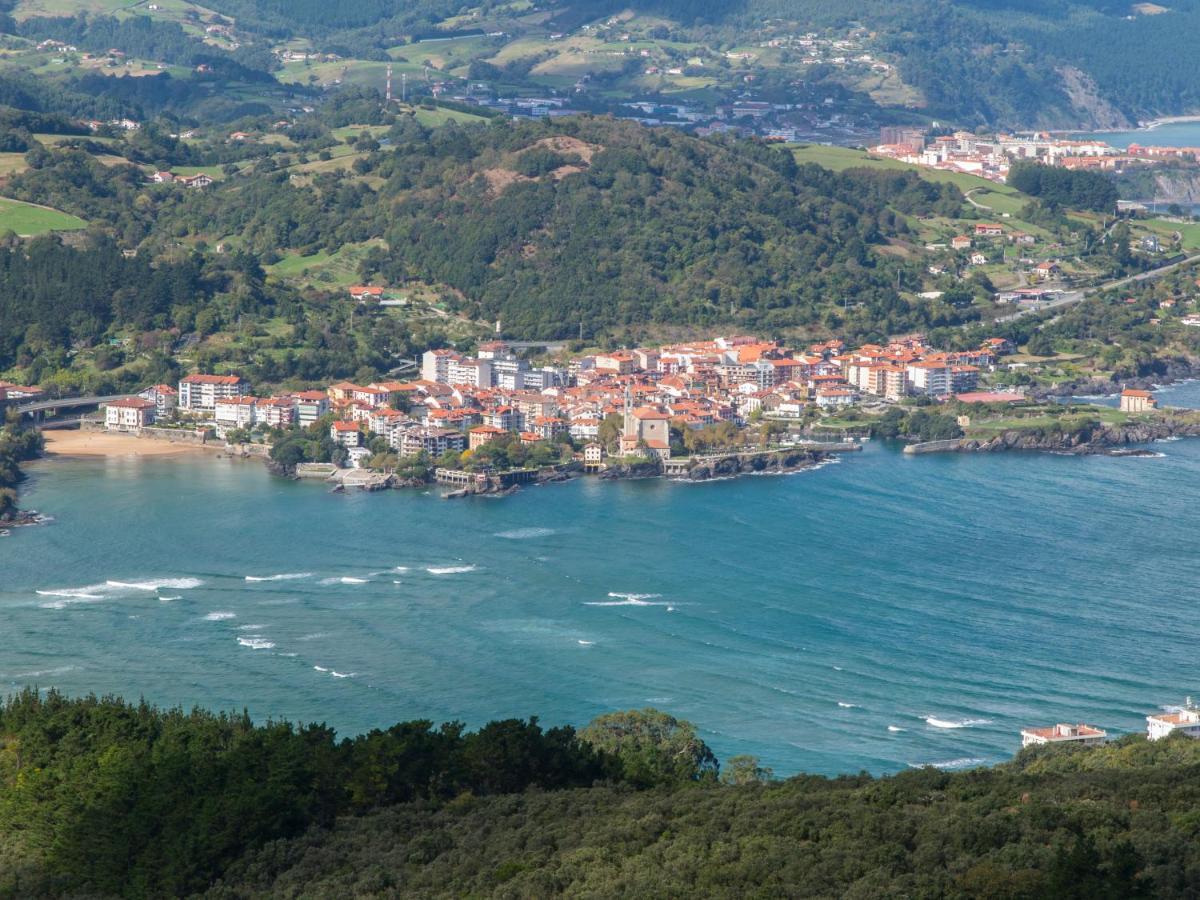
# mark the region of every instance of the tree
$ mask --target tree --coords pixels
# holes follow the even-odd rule
[[[743,754],[731,757],[726,762],[720,774],[720,780],[723,784],[734,785],[740,785],[772,781],[774,777],[773,770],[759,765],[759,760],[756,756]]]
[[[616,756],[621,762],[625,779],[635,784],[646,786],[669,783],[710,782],[716,779],[720,765],[712,751],[699,737],[691,723],[652,708],[608,713],[595,719],[579,733],[580,739],[598,749]]]

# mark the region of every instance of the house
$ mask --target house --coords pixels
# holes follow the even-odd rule
[[[851,405],[858,399],[854,391],[844,387],[831,386],[818,388],[816,392],[816,402],[821,409],[837,408]]]
[[[1036,244],[1036,238],[1034,235],[1020,231],[1014,231],[1009,233],[1009,240],[1013,243],[1020,245],[1031,245]]]
[[[960,250],[969,249],[972,245],[972,239],[966,236],[955,236],[950,243],[953,250]]]
[[[977,223],[974,228],[974,233],[976,237],[997,237],[1002,236],[1004,230],[1001,225],[993,223]]]
[[[140,398],[154,403],[156,408],[155,420],[167,418],[174,412],[178,405],[178,392],[168,385],[160,384],[147,389],[139,393]]]
[[[357,285],[359,286],[351,286],[348,290],[350,297],[355,300],[361,302],[368,300],[379,300],[383,299],[384,291],[383,287]]]
[[[340,446],[348,448],[361,446],[362,434],[357,423],[337,421],[332,423],[330,433],[331,439]]]
[[[1120,408],[1121,412],[1136,413],[1151,411],[1157,408],[1157,401],[1151,391],[1132,389],[1124,389],[1120,397]]]
[[[982,266],[987,264],[988,260],[986,255],[981,252],[976,252],[971,255],[970,260],[971,265],[976,266]]]
[[[1200,710],[1192,703],[1192,698],[1188,697],[1183,708],[1176,711],[1160,713],[1147,716],[1147,736],[1150,741],[1160,740],[1178,732],[1192,738],[1200,738]]]
[[[996,337],[985,339],[982,343],[982,348],[991,352],[994,356],[998,356],[1008,354],[1015,352],[1015,346],[1009,339]]]
[[[447,349],[428,350],[422,355],[421,378],[425,381],[449,384],[449,372],[451,361],[462,359],[462,355],[453,350]]]
[[[1031,275],[1040,280],[1046,280],[1061,275],[1061,268],[1056,262],[1050,261],[1045,261],[1034,266],[1031,271]]]
[[[1074,725],[1060,723],[1050,727],[1038,728],[1026,728],[1021,731],[1022,747],[1051,744],[1095,745],[1104,743],[1107,737],[1105,730],[1081,723]]]
[[[373,455],[369,448],[363,446],[347,447],[347,458],[351,468],[358,469],[363,467],[368,459]]]
[[[597,471],[602,467],[604,458],[604,449],[600,444],[594,443],[590,443],[584,447],[583,454],[585,470],[591,472]]]
[[[469,443],[468,449],[473,451],[505,435],[511,433],[506,430],[492,425],[480,425],[470,429],[468,433]]]
[[[160,171],[154,173],[152,176],[153,183],[171,183],[175,180],[175,176],[170,171]]]
[[[153,402],[139,397],[115,400],[107,404],[105,414],[105,426],[108,431],[136,432],[154,422],[156,406]]]
[[[202,189],[214,184],[214,179],[210,176],[204,173],[198,173],[191,176],[178,176],[173,178],[175,182],[183,185],[188,188],[195,189]]]
[[[178,405],[180,409],[196,412],[213,413],[217,400],[242,396],[248,391],[247,383],[239,376],[234,375],[224,376],[209,374],[195,374],[184,377],[178,384]]]

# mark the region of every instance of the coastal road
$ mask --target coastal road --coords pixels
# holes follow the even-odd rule
[[[1137,282],[1156,279],[1180,267],[1191,265],[1200,262],[1200,254],[1172,262],[1155,269],[1114,280],[1086,289],[1064,293],[1055,300],[1048,301],[1036,308],[1023,309],[1011,314],[994,319],[995,323],[1011,322],[1028,315],[1071,305],[1079,302],[1092,294],[1107,290],[1116,289]]]

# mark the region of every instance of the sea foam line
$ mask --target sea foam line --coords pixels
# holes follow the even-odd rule
[[[190,578],[176,578],[154,579],[136,582],[129,582],[113,580],[109,580],[105,583],[108,587],[125,590],[134,590],[152,592],[164,588],[168,588],[176,590],[185,590],[197,588],[203,584],[201,579]]]
[[[984,725],[991,724],[991,720],[983,719],[946,720],[931,716],[923,716],[922,718],[926,723],[932,727],[944,729],[956,729],[967,728],[979,725]]]
[[[255,637],[237,637],[238,645],[254,650],[272,649],[276,646],[274,642],[263,638]]]
[[[426,567],[426,571],[430,574],[437,575],[463,574],[475,571],[478,568],[474,565],[467,565],[463,566],[437,567]]]
[[[305,573],[284,573],[267,576],[263,576],[245,575],[244,580],[248,582],[271,582],[303,579],[312,577],[312,573],[303,572]]]

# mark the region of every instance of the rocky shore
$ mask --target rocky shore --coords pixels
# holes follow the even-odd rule
[[[1041,400],[1071,397],[1107,396],[1115,394],[1126,388],[1151,390],[1164,385],[1200,378],[1200,360],[1186,357],[1179,357],[1163,361],[1162,371],[1142,376],[1119,379],[1115,377],[1103,378],[1094,377],[1061,382],[1052,385],[1033,387],[1029,393],[1032,398]]]
[[[965,438],[958,441],[957,446],[944,448],[964,452],[1043,451],[1086,455],[1104,454],[1111,455],[1132,455],[1127,447],[1169,438],[1200,436],[1200,423],[1168,420],[1160,422],[1113,426],[1106,425],[1065,432],[1033,432],[1026,430],[1005,431],[985,440]]]

